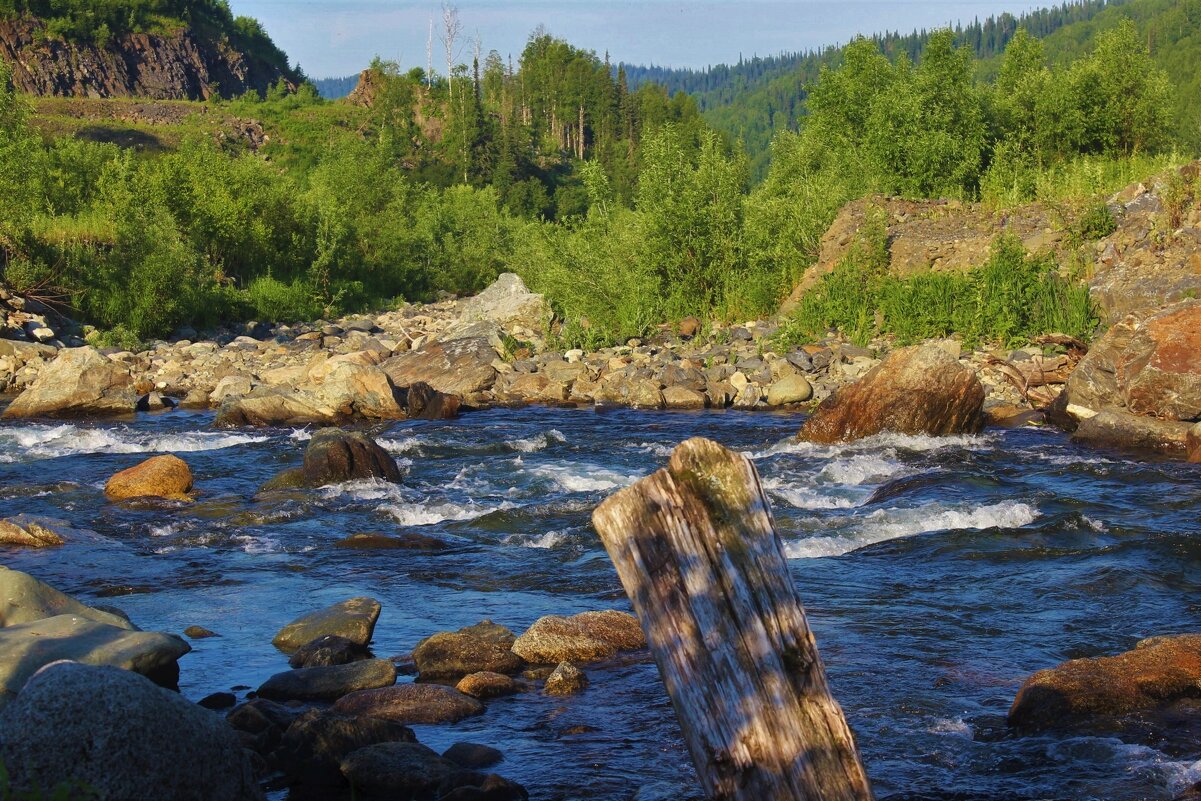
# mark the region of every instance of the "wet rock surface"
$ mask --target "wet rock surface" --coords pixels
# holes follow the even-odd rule
[[[365,647],[369,644],[381,611],[381,604],[373,599],[364,597],[351,599],[305,615],[284,627],[273,639],[273,644],[282,651],[290,654],[319,637],[330,635],[342,637],[358,646]]]

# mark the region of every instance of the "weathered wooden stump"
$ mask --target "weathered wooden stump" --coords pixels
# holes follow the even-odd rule
[[[593,520],[639,618],[675,708],[693,760],[708,798],[724,801],[867,801],[873,796],[843,713],[829,691],[822,663],[789,574],[782,545],[755,468],[747,458],[709,440],[695,438],[677,446],[665,468],[607,499],[593,514]]]

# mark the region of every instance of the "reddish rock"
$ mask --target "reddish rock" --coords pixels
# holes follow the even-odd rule
[[[1201,463],[1201,422],[1191,427],[1187,435],[1186,442],[1187,456],[1189,461],[1195,463]]]
[[[1082,723],[1092,719],[1125,715],[1137,711],[1160,708],[1177,700],[1196,696],[1201,678],[1201,634],[1170,637],[1156,637],[1140,642],[1135,649],[1115,656],[1072,660],[1054,668],[1037,672],[1028,679],[1018,693],[1009,713],[1010,726],[1031,730],[1039,730]]]
[[[1117,372],[1117,382],[1124,392],[1127,407],[1132,413],[1148,415],[1170,420],[1196,420],[1201,417],[1201,301],[1185,301],[1149,317],[1136,330],[1125,350]]]
[[[113,475],[105,485],[105,495],[112,500],[120,500],[143,497],[155,497],[176,500],[191,500],[190,493],[193,487],[193,478],[187,463],[174,455],[161,455],[149,459],[133,467]]]
[[[453,419],[458,417],[460,408],[460,400],[457,396],[449,395],[439,392],[423,382],[419,382],[409,387],[406,394],[406,415],[411,419],[426,419],[430,420]]]
[[[580,613],[572,617],[546,616],[536,621],[512,646],[513,652],[529,662],[536,664],[557,664],[564,661],[587,663],[611,657],[621,650],[631,650],[646,647],[646,640],[638,621],[632,615],[611,610]]]
[[[334,714],[354,716],[362,715],[394,721],[404,724],[423,724],[450,723],[483,713],[484,707],[479,701],[455,689],[446,686],[426,684],[404,684],[376,689],[363,690],[344,696],[335,703],[332,710]]]
[[[947,435],[978,432],[984,424],[983,406],[985,392],[976,375],[959,364],[958,360],[935,344],[898,349],[859,381],[842,389],[822,403],[800,431],[799,439],[819,443],[829,443],[849,441],[888,431],[905,434]]]

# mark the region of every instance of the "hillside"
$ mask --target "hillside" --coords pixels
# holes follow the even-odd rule
[[[253,90],[261,95],[281,81],[294,87],[300,76],[289,68],[287,57],[274,45],[258,23],[245,17],[234,18],[225,3],[180,3],[173,0],[152,0],[117,9],[95,4],[77,6],[65,3],[50,4],[25,0],[0,0],[0,58],[13,65],[13,84],[24,93],[37,96],[203,100],[214,96],[235,97]]]
[[[772,139],[781,130],[796,130],[800,124],[809,87],[817,81],[822,68],[840,64],[845,48],[832,46],[821,50],[747,59],[735,65],[717,65],[704,70],[676,69],[622,65],[632,88],[649,81],[659,84],[672,92],[681,91],[693,95],[708,124],[743,142],[752,163],[752,175],[759,179],[767,174]],[[1005,14],[955,29],[955,44],[968,47],[980,61],[980,77],[991,78],[997,70],[994,63],[1019,27],[1041,38],[1070,27],[1084,25],[1102,14],[1115,18],[1121,7],[1145,5],[1146,0],[1080,0],[1016,16]],[[903,54],[914,61],[930,40],[929,30],[907,33],[887,33],[871,37],[879,49],[894,59]],[[1092,41],[1087,34],[1075,37],[1074,41]],[[1158,5],[1173,5],[1172,0],[1165,0]]]

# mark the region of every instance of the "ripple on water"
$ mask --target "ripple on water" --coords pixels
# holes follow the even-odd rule
[[[125,426],[109,428],[78,426],[70,423],[55,425],[37,424],[0,427],[0,462],[9,463],[60,458],[83,454],[183,453],[220,450],[242,445],[267,442],[268,436],[206,431],[194,431],[183,433],[156,433],[136,430]]]

